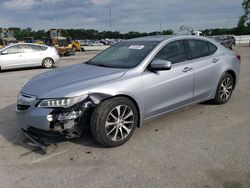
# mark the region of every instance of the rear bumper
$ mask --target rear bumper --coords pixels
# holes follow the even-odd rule
[[[60,56],[58,55],[56,55],[52,57],[53,60],[56,65],[60,60]]]

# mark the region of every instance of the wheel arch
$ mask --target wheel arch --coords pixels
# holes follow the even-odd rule
[[[216,87],[213,92],[213,95],[211,96],[215,97],[217,89],[219,86],[220,81],[224,74],[228,73],[228,74],[232,75],[232,76],[234,80],[234,84],[233,89],[235,88],[237,79],[236,72],[234,70],[230,69],[225,69],[227,70],[222,71],[220,77],[219,76],[216,84]]]
[[[123,94],[119,94],[121,95],[117,95],[113,97],[123,97],[127,98],[134,103],[135,106],[137,110],[138,114],[138,119],[139,121],[137,127],[140,127],[141,119],[139,118],[141,118],[139,105],[138,104],[134,98],[128,95]]]
[[[46,59],[50,59],[54,62],[53,63],[55,62],[53,58],[51,57],[47,57],[47,56],[43,58],[42,62]]]
[[[230,69],[225,72],[226,73],[227,73],[231,75],[232,75],[234,81],[233,90],[235,88],[236,82],[237,81],[236,74],[233,70]]]
[[[142,122],[142,117],[140,111],[141,113],[140,108],[136,100],[132,97],[128,95],[124,94],[110,95],[100,93],[97,93],[93,94],[89,94],[90,98],[96,103],[94,104],[98,104],[103,101],[109,99],[113,98],[122,97],[129,99],[134,104],[136,108],[138,113],[138,117],[139,121],[137,127],[140,127]]]

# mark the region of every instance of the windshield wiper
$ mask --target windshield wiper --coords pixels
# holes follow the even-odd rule
[[[126,69],[126,67],[124,67],[113,65],[104,64],[100,63],[96,63],[89,61],[85,64],[96,66],[102,67],[113,68],[122,69]]]
[[[88,64],[91,65],[103,67],[114,68],[113,66],[104,64]]]

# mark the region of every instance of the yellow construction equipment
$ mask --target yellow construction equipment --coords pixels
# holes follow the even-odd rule
[[[71,37],[66,37],[69,43],[72,44],[72,49],[73,47],[74,52],[78,52],[82,51],[81,46],[81,45],[80,41],[74,40],[73,41]]]
[[[54,37],[52,40],[52,45],[55,46],[56,50],[57,49],[60,56],[70,55],[74,54],[73,47],[72,49],[72,44],[69,44],[66,38],[64,37]]]
[[[55,47],[57,50],[60,56],[71,55],[75,54],[73,49],[72,44],[69,43],[66,37],[62,37],[61,35],[61,31],[57,29],[52,29],[50,30],[49,31],[49,37],[51,44],[51,45],[55,46]]]
[[[36,44],[46,44],[42,41],[44,40],[38,40],[37,39]]]

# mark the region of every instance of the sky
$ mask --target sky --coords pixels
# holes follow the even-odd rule
[[[77,28],[118,31],[123,32],[133,31],[148,32],[168,29],[172,29],[176,31],[183,25],[191,27],[196,30],[200,29],[215,28],[228,28],[235,27],[240,17],[243,13],[241,5],[242,0],[0,0],[0,27],[16,27],[25,28],[29,27],[35,30],[43,29],[47,30],[51,28]],[[112,27],[110,28],[110,8],[111,6],[111,13]]]

